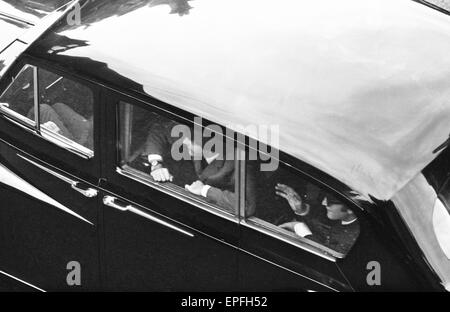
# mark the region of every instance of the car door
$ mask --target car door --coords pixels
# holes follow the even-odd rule
[[[328,234],[333,232],[334,221],[327,220],[322,200],[334,192],[310,177],[278,159],[275,165],[269,170],[263,169],[264,162],[261,158],[262,152],[257,156],[251,157],[247,156],[245,171],[241,175],[241,184],[245,185],[245,198],[255,198],[255,207],[250,214],[248,209],[241,209],[241,235],[240,247],[244,252],[240,253],[239,260],[239,277],[240,285],[243,290],[266,291],[351,291],[352,287],[336,265],[336,261],[344,257],[359,234],[359,227],[353,226],[348,237],[351,242],[347,244],[339,244]],[[289,200],[297,199],[301,207],[307,207],[303,213],[294,212]],[[300,223],[307,226],[305,237],[300,235],[293,225]]]
[[[99,288],[98,202],[97,184],[100,173],[98,138],[98,92],[94,86],[46,64],[30,59],[23,59],[1,81],[0,112],[0,247],[0,276],[7,285],[15,283],[19,289],[50,290],[90,290]]]
[[[162,140],[162,131],[168,130],[167,125],[178,122],[190,123],[158,107],[159,103],[155,100],[151,103],[133,99],[111,92],[105,103],[106,128],[104,140],[108,145],[104,151],[103,168],[106,177],[101,183],[103,203],[102,210],[103,217],[105,266],[106,283],[109,290],[210,291],[235,289],[237,284],[237,263],[238,223],[236,212],[227,212],[190,194],[183,188],[184,184],[194,182],[188,178],[190,164],[188,160],[176,168],[180,170],[175,176],[173,182],[155,182],[150,174],[151,166],[146,155],[142,154],[142,149],[147,143],[149,135],[154,135],[155,140]]]

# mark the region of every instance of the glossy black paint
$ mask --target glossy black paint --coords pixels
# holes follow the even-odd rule
[[[18,155],[24,156],[46,167],[55,169],[50,164],[42,162],[28,154],[11,146],[0,140],[1,162],[11,170],[31,183],[53,198],[79,215],[93,223],[92,225],[57,208],[52,205],[42,202],[31,196],[23,193],[18,190],[2,185],[0,191],[2,200],[0,217],[1,231],[1,247],[3,251],[0,257],[0,266],[2,270],[46,290],[77,290],[68,286],[65,278],[68,272],[65,266],[71,261],[77,261],[82,265],[84,272],[82,285],[78,290],[94,290],[99,288],[99,265],[97,228],[98,224],[96,199],[88,199],[71,189],[69,185],[29,163]],[[8,130],[1,120],[0,125],[2,132]],[[69,177],[72,175],[59,171]]]

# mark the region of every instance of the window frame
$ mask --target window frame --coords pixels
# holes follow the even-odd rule
[[[93,125],[93,136],[95,141],[96,120],[94,107],[99,103],[99,94],[95,85],[68,72],[42,62],[37,61],[30,57],[25,57],[16,62],[10,68],[2,78],[7,78],[7,82],[0,83],[0,97],[15,81],[18,76],[27,65],[33,68],[33,87],[34,85],[33,105],[35,112],[35,117],[32,124],[28,122],[28,118],[6,107],[0,106],[0,113],[4,118],[32,134],[61,148],[84,159],[89,160],[93,158],[95,153],[95,143],[92,150],[59,134],[53,132],[40,126],[39,121],[39,105],[37,105],[39,98],[39,69],[41,69],[70,80],[83,86],[91,91],[92,95],[94,116]]]
[[[116,136],[117,142],[115,142],[116,148],[115,162],[116,172],[120,175],[164,193],[212,214],[236,223],[240,222],[239,213],[239,198],[240,198],[238,181],[239,177],[239,162],[238,157],[235,157],[235,190],[237,199],[233,213],[216,204],[210,203],[201,197],[190,193],[179,186],[169,182],[162,183],[153,181],[145,174],[136,169],[130,167],[125,169],[121,166],[121,153],[120,148],[121,144],[120,125],[120,104],[125,104],[137,106],[171,120],[186,124],[196,124],[194,120],[195,116],[189,114],[189,118],[184,117],[169,110],[162,108],[147,101],[135,98],[128,95],[124,95],[119,97],[113,95],[116,115]],[[210,122],[202,118],[202,121],[210,124]],[[202,124],[202,130],[206,127]],[[224,137],[226,132],[223,132]]]
[[[253,216],[247,217],[245,214],[245,205],[246,185],[245,181],[246,177],[246,169],[247,159],[245,162],[240,170],[240,181],[238,182],[240,186],[240,219],[242,225],[260,232],[274,238],[334,262],[338,259],[344,259],[353,247],[345,254],[341,253],[310,239],[298,236],[285,230],[281,230],[278,226],[266,221]],[[335,188],[302,170],[297,166],[293,165],[293,159],[281,151],[278,160],[279,164],[288,168],[305,180],[309,181],[324,190],[331,193],[345,202],[354,213],[360,218],[356,204],[345,196]],[[246,150],[254,148],[248,144],[245,145]],[[248,137],[246,137],[246,142],[248,141]],[[304,163],[299,160],[295,161]],[[257,153],[261,152],[258,149]],[[242,154],[243,159],[246,159]]]
[[[193,119],[194,115],[183,111],[188,118],[182,116],[171,111],[171,105],[167,108],[162,108],[147,101],[124,94],[122,97],[113,96],[115,100],[116,124],[116,137],[118,141],[116,144],[116,172],[123,176],[162,192],[215,215],[226,219],[248,228],[253,229],[273,238],[296,247],[333,262],[345,258],[347,254],[340,253],[317,242],[305,238],[299,237],[294,234],[290,235],[281,232],[277,226],[256,218],[252,219],[245,216],[245,192],[246,188],[245,179],[245,171],[246,167],[245,152],[239,142],[237,142],[236,135],[232,138],[235,143],[236,152],[240,154],[235,156],[235,173],[236,177],[235,190],[237,197],[237,211],[234,215],[217,205],[208,202],[189,193],[180,187],[175,185],[156,182],[144,177],[139,173],[140,171],[136,169],[133,170],[121,168],[121,152],[119,149],[120,141],[120,103],[125,103],[131,105],[136,105],[141,108],[159,114],[172,120],[188,123],[194,123]],[[306,171],[300,169],[300,167],[293,164],[299,162],[304,165],[310,166],[292,157],[281,152],[280,163],[292,169],[298,174],[323,189],[340,198],[360,217],[358,211],[362,209],[357,203],[346,196],[340,191],[330,185],[329,181],[334,181],[334,179],[321,172],[320,173],[325,177],[324,181],[318,179]],[[223,129],[225,129],[222,125],[203,119],[202,127],[205,128],[204,124],[216,124]],[[245,148],[254,148],[248,144],[244,144]],[[318,169],[311,167],[317,173]],[[247,143],[249,137],[245,136]],[[225,136],[226,131],[221,134]]]
[[[33,105],[34,110],[36,110],[36,100],[35,95],[37,86],[34,84],[36,67],[35,65],[25,62],[20,62],[7,73],[10,75],[5,75],[5,77],[10,77],[9,81],[4,83],[6,84],[0,86],[0,97],[4,95],[4,94],[8,89],[16,80],[21,74],[24,70],[27,65],[33,69]],[[37,130],[36,119],[32,120],[21,114],[7,107],[0,105],[0,112],[8,117],[21,125],[21,127],[27,127],[28,130]]]

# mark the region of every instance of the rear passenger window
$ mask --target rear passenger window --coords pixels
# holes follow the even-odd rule
[[[275,171],[261,171],[261,162],[249,160],[246,167],[246,197],[247,205],[253,202],[254,208],[246,209],[246,221],[276,234],[281,238],[304,243],[320,248],[326,253],[339,257],[345,256],[358,238],[360,230],[357,217],[347,203],[331,191],[307,179],[293,169],[281,163]]]
[[[93,92],[87,87],[77,82],[46,70],[30,65],[25,65],[0,97],[0,104],[3,111],[33,127],[44,137],[61,143],[84,152],[89,155],[93,155]]]
[[[206,203],[229,214],[236,215],[238,202],[236,193],[235,164],[233,157],[226,157],[226,143],[224,137],[218,135],[216,139],[223,143],[221,147],[211,149],[212,153],[206,153],[204,147],[214,136],[203,136],[204,132],[195,138],[193,124],[178,119],[171,115],[120,101],[118,110],[119,116],[119,129],[118,133],[120,150],[119,157],[119,165],[121,169],[145,181],[156,183],[182,195],[186,198],[202,203]]]

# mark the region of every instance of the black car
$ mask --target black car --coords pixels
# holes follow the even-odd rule
[[[263,1],[174,0],[56,1],[0,1],[0,290],[27,291],[132,290],[157,291],[450,291],[450,156],[449,143],[450,121],[450,19],[445,10],[435,10],[416,1],[310,1],[288,0],[278,3]]]

